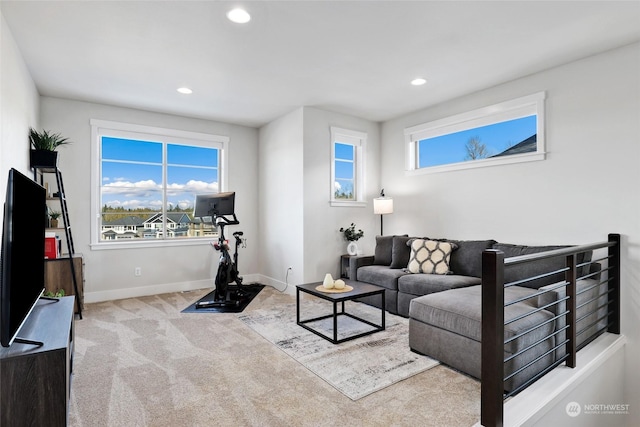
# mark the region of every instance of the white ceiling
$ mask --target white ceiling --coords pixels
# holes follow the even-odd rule
[[[2,12],[41,95],[89,101],[258,127],[301,106],[314,106],[379,122],[599,52],[640,40],[640,1],[493,1],[235,1],[0,1]],[[225,13],[240,3],[253,15],[250,23],[243,25],[228,22]],[[413,88],[408,82],[416,76],[427,77],[427,85]],[[193,89],[193,95],[181,95],[175,90],[182,85]]]

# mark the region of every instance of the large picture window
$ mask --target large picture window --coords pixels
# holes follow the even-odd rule
[[[346,205],[348,206],[364,204],[364,154],[366,147],[366,133],[333,127],[331,129],[331,136],[332,158],[331,163],[330,200],[332,206],[339,206]]]
[[[215,235],[215,227],[192,216],[196,194],[216,193],[224,190],[224,155],[228,141],[228,137],[165,129],[92,120],[94,166],[92,172],[94,185],[92,195],[93,216],[95,220],[92,224],[92,244],[115,246],[119,243],[146,245],[190,240]]]
[[[540,93],[469,112],[405,129],[405,137],[407,148],[407,172],[412,173],[428,173],[531,161],[544,159],[545,153],[544,130],[544,93]]]

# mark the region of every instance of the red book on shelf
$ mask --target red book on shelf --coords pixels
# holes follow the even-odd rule
[[[54,259],[58,258],[58,252],[57,247],[58,249],[57,239],[54,233],[52,237],[48,232],[45,236],[45,252],[44,256],[48,259]]]

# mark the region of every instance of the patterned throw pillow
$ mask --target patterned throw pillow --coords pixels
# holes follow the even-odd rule
[[[421,239],[414,239],[411,244],[411,253],[409,262],[407,268],[410,273],[415,273],[438,274],[444,275],[449,273],[449,265],[451,252],[457,247],[454,243]]]

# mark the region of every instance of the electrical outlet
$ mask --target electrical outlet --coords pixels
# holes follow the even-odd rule
[[[141,274],[141,267],[136,267],[134,270],[134,275],[137,277],[141,276],[142,272]]]

